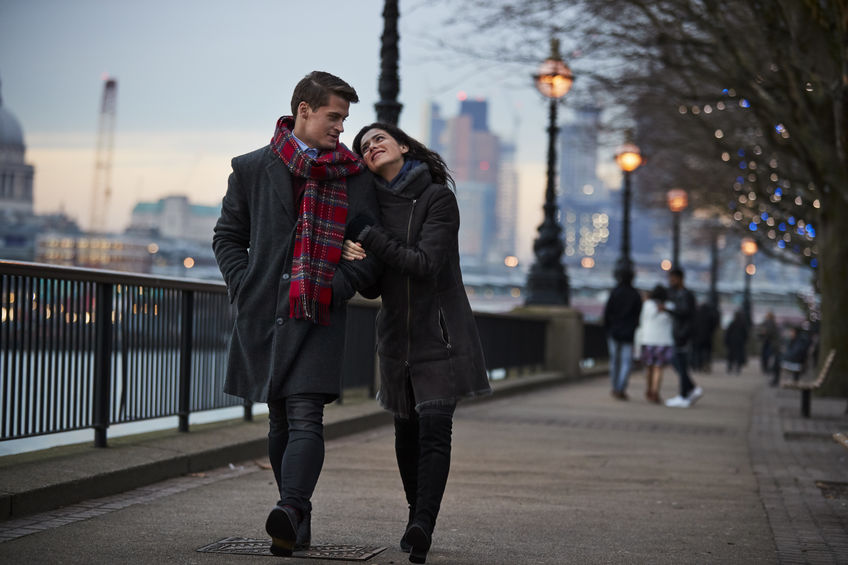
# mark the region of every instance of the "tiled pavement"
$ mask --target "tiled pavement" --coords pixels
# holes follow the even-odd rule
[[[801,419],[798,393],[768,387],[765,378],[751,369],[738,376],[696,374],[707,395],[689,411],[651,406],[638,397],[644,381],[635,374],[629,403],[610,399],[604,378],[558,386],[521,396],[467,405],[457,412],[455,428],[455,460],[440,529],[440,548],[432,551],[428,563],[848,563],[848,451],[830,439],[833,432],[848,429],[845,400],[812,398],[812,419]],[[118,494],[0,523],[0,562],[77,563],[147,562],[168,563],[268,563],[267,558],[197,554],[194,549],[229,535],[262,536],[261,523],[254,510],[266,503],[251,499],[251,494],[269,488],[267,465],[258,459],[170,479]],[[350,543],[373,538],[386,545],[386,523],[396,528],[388,510],[397,505],[397,481],[392,468],[389,428],[385,426],[331,441],[316,501],[327,512],[316,528]],[[124,539],[142,525],[168,532],[175,539],[154,550]],[[369,561],[378,564],[405,562],[405,556],[392,548]],[[124,541],[131,553],[119,553],[88,539]],[[205,525],[179,530],[162,511],[175,513],[174,524],[184,523],[187,515]],[[363,498],[374,515],[351,523]],[[669,371],[663,391],[667,397],[674,393],[675,378]],[[221,508],[230,515],[217,530],[212,527]],[[492,531],[507,532],[507,539],[494,541]],[[483,480],[492,497],[474,486]],[[353,490],[349,482],[352,472],[358,477]],[[43,552],[58,545],[63,553]],[[293,558],[290,563],[318,563]]]

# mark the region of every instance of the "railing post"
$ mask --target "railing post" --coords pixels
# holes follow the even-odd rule
[[[112,341],[112,306],[113,285],[109,283],[98,283],[96,287],[95,318],[94,384],[93,414],[95,437],[95,447],[102,448],[107,447],[107,431],[110,421],[111,371]]]
[[[252,409],[253,403],[249,400],[244,400],[243,404],[244,412],[244,421],[249,422],[253,421],[253,414]]]
[[[180,432],[189,432],[189,427],[192,357],[194,307],[194,291],[187,290],[182,292],[181,325],[180,355],[179,396],[179,410],[178,415]]]

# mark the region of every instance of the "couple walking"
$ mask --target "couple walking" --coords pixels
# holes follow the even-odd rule
[[[703,390],[695,384],[689,372],[689,345],[692,337],[696,302],[693,293],[685,287],[683,269],[672,269],[669,273],[669,290],[658,284],[643,303],[638,291],[632,286],[633,271],[626,269],[616,271],[617,284],[605,306],[604,315],[604,324],[607,331],[610,357],[610,373],[613,397],[623,400],[627,400],[626,389],[629,378],[633,353],[634,336],[638,326],[642,344],[641,359],[646,368],[646,397],[650,402],[659,403],[663,368],[671,362],[679,377],[679,394],[664,403],[670,407],[691,407],[703,394]]]
[[[267,402],[269,410],[268,452],[280,497],[265,521],[273,554],[287,556],[311,542],[311,499],[324,462],[323,413],[325,404],[338,399],[345,334],[346,302],[358,291],[369,297],[383,296],[377,329],[380,366],[379,404],[394,414],[396,457],[410,514],[399,544],[413,563],[425,563],[449,471],[453,412],[459,399],[491,392],[478,335],[459,270],[458,238],[459,214],[451,177],[440,156],[392,125],[375,123],[361,129],[354,140],[352,152],[338,140],[351,103],[359,100],[351,85],[331,74],[314,70],[296,85],[291,102],[292,115],[279,118],[270,145],[233,159],[232,171],[213,239],[215,255],[237,314],[231,338],[225,392],[256,402]]]

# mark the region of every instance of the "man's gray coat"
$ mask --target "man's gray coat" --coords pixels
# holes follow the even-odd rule
[[[340,261],[332,280],[333,299],[329,326],[320,326],[311,321],[289,318],[289,292],[294,240],[298,214],[294,200],[291,172],[270,147],[266,147],[233,159],[227,192],[223,199],[221,215],[214,230],[213,249],[228,289],[229,298],[236,306],[237,314],[230,345],[225,392],[256,402],[282,398],[295,393],[324,393],[329,402],[339,396],[346,318],[346,303],[356,291],[373,283],[379,273],[379,265],[373,257],[354,262]],[[347,218],[348,223],[359,214],[366,214],[372,218],[379,217],[372,175],[367,171],[347,179],[349,207]]]

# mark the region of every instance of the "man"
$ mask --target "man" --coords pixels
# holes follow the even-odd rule
[[[286,556],[309,545],[311,536],[311,498],[324,461],[323,406],[339,397],[347,301],[357,290],[375,283],[379,267],[372,255],[361,261],[349,262],[339,260],[346,226],[358,217],[379,218],[372,177],[358,158],[338,141],[351,103],[359,100],[354,88],[330,73],[313,71],[296,85],[291,102],[292,116],[280,117],[270,144],[232,160],[232,171],[213,239],[213,248],[237,314],[230,345],[225,392],[256,402],[268,402],[269,414],[268,452],[279,492],[279,500],[267,518],[266,529],[272,538],[271,553]]]
[[[684,286],[684,273],[682,269],[677,268],[670,270],[668,278],[670,290],[669,295],[671,306],[668,310],[672,317],[672,334],[675,346],[674,350],[673,365],[679,377],[679,395],[666,401],[666,406],[687,408],[693,405],[703,394],[703,390],[694,383],[689,373],[688,366],[689,345],[693,332],[693,324],[696,302],[693,293]]]
[[[626,392],[632,364],[634,335],[639,322],[642,306],[642,300],[640,294],[632,285],[634,274],[631,269],[616,269],[615,275],[618,283],[611,293],[605,306],[604,315],[604,326],[607,333],[610,362],[611,393],[614,398],[621,400],[628,400]]]
[[[762,340],[762,344],[760,360],[761,369],[764,374],[770,374],[776,355],[776,353],[779,348],[780,333],[775,320],[775,315],[773,311],[769,311],[766,315],[759,333]]]

